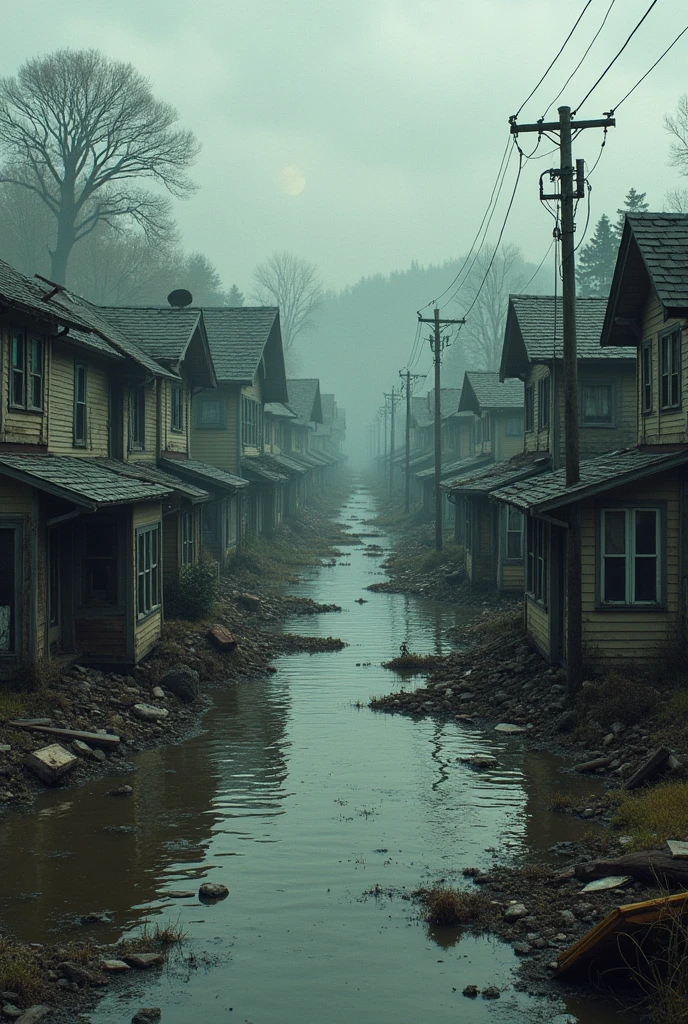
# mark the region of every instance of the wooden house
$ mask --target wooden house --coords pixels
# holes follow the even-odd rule
[[[636,395],[637,444],[580,462],[580,483],[567,488],[564,469],[493,492],[496,499],[522,511],[527,517],[526,572],[526,626],[529,636],[547,658],[554,663],[566,663],[566,556],[568,525],[573,508],[580,512],[582,547],[582,630],[584,659],[588,666],[635,665],[655,661],[685,628],[688,537],[684,513],[688,476],[688,447],[684,403],[688,404],[687,326],[688,310],[688,215],[646,213],[627,215],[601,333],[601,345],[613,351],[622,348],[637,354],[638,376]]]
[[[441,472],[442,479],[447,479],[473,467],[471,460],[474,454],[473,413],[469,411],[459,411],[460,389],[442,388],[440,392],[441,444],[442,461]],[[431,389],[424,398],[425,412],[417,411],[423,426],[423,442],[427,445],[426,450],[415,458],[410,468],[413,474],[411,492],[414,501],[420,501],[426,510],[431,511],[434,507],[435,496],[434,487],[435,472],[434,465],[434,436],[435,390]],[[454,507],[444,498],[444,521],[453,521]]]
[[[319,378],[290,378],[287,382],[289,407],[296,415],[289,423],[289,456],[306,467],[309,471],[302,479],[302,499],[316,492],[322,493],[326,485],[326,467],[330,464],[311,448],[311,437],[317,425],[323,423],[323,418]]]

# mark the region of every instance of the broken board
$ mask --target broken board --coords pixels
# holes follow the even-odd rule
[[[79,762],[76,755],[68,751],[58,743],[25,754],[24,762],[43,782],[49,785],[54,785]]]
[[[612,875],[591,881],[580,891],[584,893],[602,891],[617,888],[633,880],[630,875]]]
[[[120,737],[114,734],[103,734],[79,730],[66,729],[28,722],[15,720],[10,722],[9,725],[47,734],[68,740],[79,740],[94,746],[110,748],[118,746],[120,742]]]
[[[667,840],[667,845],[673,859],[684,859],[688,858],[688,842],[676,840]]]

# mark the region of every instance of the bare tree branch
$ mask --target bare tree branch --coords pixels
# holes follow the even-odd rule
[[[263,305],[276,304],[280,310],[280,320],[285,351],[290,350],[299,334],[315,326],[315,315],[323,302],[323,288],[315,265],[288,252],[276,252],[265,261],[257,265],[253,271],[254,291],[251,298]]]

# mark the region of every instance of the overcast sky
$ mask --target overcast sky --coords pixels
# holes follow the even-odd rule
[[[182,125],[192,127],[204,147],[193,172],[201,190],[188,202],[177,204],[177,214],[187,248],[203,250],[216,263],[224,281],[249,289],[251,268],[277,248],[290,250],[317,263],[327,285],[340,287],[368,274],[406,268],[411,260],[442,262],[466,249],[479,223],[507,136],[508,121],[548,64],[584,5],[584,0],[269,0],[144,0],[63,0],[57,5],[15,5],[0,34],[0,69],[12,74],[24,58],[65,46],[96,47],[113,57],[128,60],[152,79],[156,95],[177,105]],[[593,181],[592,218],[616,209],[631,186],[647,192],[653,209],[662,209],[666,190],[682,183],[668,163],[668,138],[661,121],[687,87],[688,33],[621,109]],[[688,20],[685,0],[660,0],[629,46],[580,113],[595,118],[618,102]],[[649,0],[616,0],[603,32],[561,100],[575,107],[649,4]],[[505,239],[519,243],[528,258],[539,262],[551,238],[551,222],[536,198],[538,174],[555,156],[526,167]],[[611,0],[593,0],[579,28],[549,78],[521,113],[520,121],[537,121],[570,73],[602,20]],[[588,130],[577,143],[574,155],[594,162],[602,133]],[[515,171],[515,161],[505,183],[504,200]]]

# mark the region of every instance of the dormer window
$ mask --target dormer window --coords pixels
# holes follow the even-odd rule
[[[663,409],[681,407],[681,330],[677,328],[660,337],[660,404]]]

